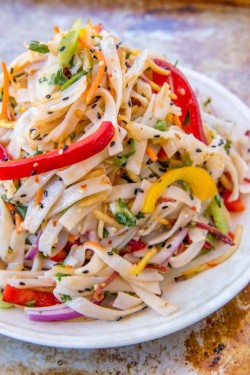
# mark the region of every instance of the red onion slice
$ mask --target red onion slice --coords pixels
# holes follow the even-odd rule
[[[157,254],[151,259],[150,263],[162,264],[166,263],[169,259],[175,252],[178,248],[186,236],[187,234],[187,229],[185,228],[179,228],[179,229],[166,243],[164,247],[160,250],[158,254]]]
[[[39,242],[42,232],[39,232],[35,241],[31,247],[25,255],[24,258],[26,260],[33,260],[39,250]]]
[[[62,321],[77,318],[83,316],[83,315],[77,312],[69,307],[60,305],[56,305],[59,306],[54,309],[48,308],[26,308],[24,309],[25,313],[30,320],[39,322],[43,322]]]

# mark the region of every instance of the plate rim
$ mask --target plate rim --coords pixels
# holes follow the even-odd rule
[[[193,309],[188,312],[184,320],[176,323],[164,330],[164,322],[156,327],[152,332],[147,331],[132,338],[130,336],[112,339],[101,344],[96,343],[86,344],[84,336],[65,335],[53,334],[52,336],[47,332],[39,332],[16,326],[6,322],[0,322],[0,334],[19,340],[38,345],[44,345],[50,347],[54,347],[72,349],[91,349],[110,348],[126,346],[136,344],[163,337],[177,332],[194,324],[208,316],[219,309],[232,299],[249,283],[250,277],[247,267],[238,279],[236,279],[222,290],[219,296],[211,298],[209,301],[214,301],[209,306],[203,305],[198,307],[199,314],[192,314]],[[237,106],[238,110],[242,113],[243,117],[250,118],[250,108],[239,98],[228,89],[221,84],[203,74],[186,67],[179,67],[189,79],[193,79],[202,83],[206,84],[215,91],[222,94],[229,102],[233,101]]]

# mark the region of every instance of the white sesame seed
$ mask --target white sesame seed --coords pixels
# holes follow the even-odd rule
[[[38,165],[38,163],[34,163],[33,166],[33,167],[37,167]]]
[[[58,152],[59,155],[62,155],[63,154],[63,150],[61,148]]]

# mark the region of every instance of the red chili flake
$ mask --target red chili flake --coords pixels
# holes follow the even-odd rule
[[[85,184],[80,186],[82,187],[80,188],[85,189],[87,186],[87,184]]]

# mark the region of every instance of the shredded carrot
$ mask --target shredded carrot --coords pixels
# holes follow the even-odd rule
[[[180,128],[182,128],[181,122],[179,116],[175,115],[173,115],[173,120],[175,125],[176,125]]]
[[[55,34],[60,33],[60,28],[56,25],[54,25],[53,29]]]
[[[19,213],[17,213],[14,205],[9,202],[5,202],[5,204],[7,208],[11,213],[11,215],[13,211],[13,216],[15,217],[15,221],[17,234],[23,233],[22,232],[22,227],[21,225],[23,221],[22,218]]]
[[[89,90],[87,94],[86,101],[87,105],[90,103],[93,98],[98,87],[99,86],[104,74],[105,70],[105,63],[104,58],[102,53],[92,45],[89,43],[84,39],[80,37],[79,39],[80,43],[92,53],[98,59],[99,63],[99,68],[97,76],[89,89]]]
[[[144,74],[143,74],[141,78],[146,82],[149,83],[153,90],[157,91],[158,92],[160,91],[161,87],[151,80]]]
[[[78,238],[76,236],[72,235],[70,235],[68,239],[70,243],[71,242],[73,242]]]
[[[21,225],[23,221],[20,215],[19,215],[16,211],[15,216],[16,230],[17,234],[21,234],[22,232],[22,225]]]
[[[146,149],[146,153],[148,156],[150,160],[154,162],[158,160],[157,154],[155,152],[150,146],[147,146]]]
[[[43,189],[38,189],[37,194],[36,192],[35,203],[36,206],[39,205],[40,201],[41,202],[43,195]]]
[[[172,100],[176,100],[178,98],[176,94],[172,92],[173,93],[169,93],[171,94],[169,95]]]
[[[9,93],[9,75],[6,64],[5,62],[2,62],[2,70],[4,79],[3,86],[3,91],[2,110],[2,116],[5,121],[9,121],[8,115],[8,111]]]

